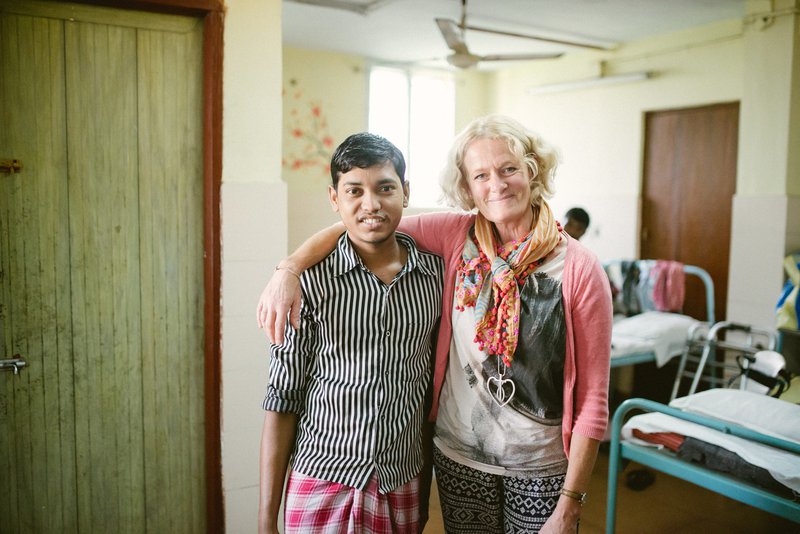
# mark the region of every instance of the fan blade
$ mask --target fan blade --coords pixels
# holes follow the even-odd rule
[[[481,61],[499,61],[522,60],[551,59],[557,58],[563,55],[563,53],[532,53],[526,54],[496,54],[481,56]]]
[[[480,27],[465,25],[464,28],[469,30],[506,36],[524,38],[546,42],[561,44],[570,46],[601,50],[609,50],[614,48],[614,45],[604,46],[552,38],[548,37],[517,33]]]
[[[466,45],[462,38],[461,31],[457,23],[454,21],[448,19],[436,18],[435,20],[449,48],[457,53],[468,53]]]

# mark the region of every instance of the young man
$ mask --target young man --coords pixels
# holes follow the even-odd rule
[[[276,533],[285,475],[291,459],[284,506],[285,534],[314,532],[417,533],[420,528],[420,474],[423,465],[422,434],[425,395],[429,384],[433,334],[439,318],[443,276],[441,258],[417,250],[411,237],[395,232],[408,198],[408,184],[404,182],[405,163],[399,150],[384,138],[362,132],[348,137],[335,151],[331,163],[330,203],[347,228],[333,253],[300,276],[303,299],[300,330],[287,327],[283,345],[272,345],[268,388],[262,406],[266,410],[261,443],[261,495],[259,511],[259,532]]]
[[[566,212],[565,217],[564,230],[572,237],[578,241],[585,233],[589,227],[590,219],[589,214],[583,209],[579,207],[573,207]]]

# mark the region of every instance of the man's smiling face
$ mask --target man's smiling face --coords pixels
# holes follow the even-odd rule
[[[346,173],[341,174],[336,188],[329,186],[329,196],[332,207],[340,216],[348,231],[349,237],[355,248],[369,250],[380,245],[393,236],[396,228],[399,223],[408,198],[408,185],[402,182],[391,162],[387,161],[383,164],[365,168],[356,167]]]

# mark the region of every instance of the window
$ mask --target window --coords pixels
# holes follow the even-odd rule
[[[411,187],[410,207],[430,207],[441,206],[440,199],[439,175],[454,135],[455,115],[455,90],[453,76],[447,72],[413,71],[396,68],[375,66],[371,69],[369,83],[369,131],[386,137],[402,151],[406,159],[407,167],[406,177]]]

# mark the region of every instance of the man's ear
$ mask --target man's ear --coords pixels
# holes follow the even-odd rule
[[[403,184],[403,207],[408,207],[409,202],[410,190],[409,182],[405,181]]]
[[[339,210],[338,205],[338,197],[336,188],[331,185],[328,186],[329,201],[331,205],[333,211],[338,213]]]

